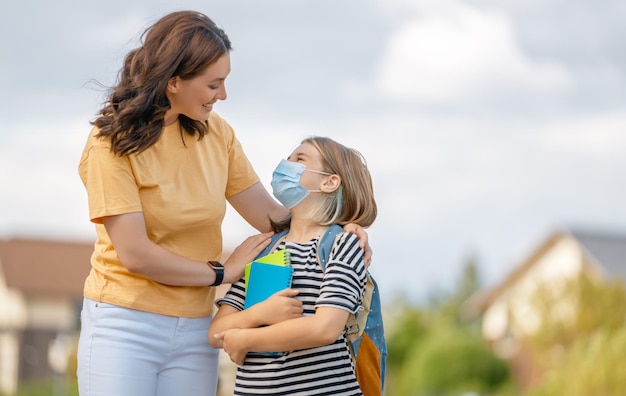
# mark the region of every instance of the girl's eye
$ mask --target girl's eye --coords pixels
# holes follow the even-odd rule
[[[214,86],[209,86],[209,88],[215,90],[219,89],[219,86],[213,85]]]

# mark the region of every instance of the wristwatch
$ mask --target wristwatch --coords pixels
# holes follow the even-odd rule
[[[207,265],[213,269],[215,273],[215,281],[209,286],[217,286],[221,284],[222,284],[224,277],[224,268],[223,264],[217,261],[211,261],[211,260],[207,262]]]

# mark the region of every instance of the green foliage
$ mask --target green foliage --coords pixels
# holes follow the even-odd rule
[[[404,363],[413,347],[418,346],[426,335],[428,331],[427,319],[425,317],[425,313],[418,310],[409,308],[397,319],[394,327],[394,331],[388,337],[388,356],[387,363],[390,370],[399,369]]]
[[[621,281],[610,281],[600,282],[582,275],[581,276],[558,285],[553,284],[540,288],[534,297],[534,307],[538,313],[542,324],[537,333],[529,338],[538,370],[544,374],[535,386],[526,393],[530,396],[545,396],[557,394],[565,394],[569,396],[588,395],[619,395],[626,394],[626,371],[623,366],[623,357],[626,350],[626,288]]]
[[[611,332],[622,330],[626,323],[626,289],[623,283],[618,281],[609,281],[601,282],[582,275],[558,285],[546,284],[539,288],[533,299],[533,307],[539,315],[542,325],[539,331],[530,339],[539,348],[549,348],[554,345],[558,344],[567,348],[582,337],[587,337],[600,330]]]
[[[409,360],[405,366],[400,377],[400,385],[397,390],[397,394],[408,395],[457,395],[467,392],[492,392],[507,383],[509,376],[506,364],[494,356],[484,343],[478,334],[460,329],[450,329],[440,333],[432,333],[419,350],[412,353],[413,359]]]
[[[495,357],[483,341],[477,328],[460,321],[460,310],[463,303],[478,287],[478,274],[474,260],[469,260],[465,268],[456,289],[448,295],[442,295],[432,300],[429,306],[420,309],[407,307],[399,314],[394,322],[394,331],[388,335],[388,366],[385,395],[390,396],[422,395],[435,396],[459,395],[465,392],[494,392],[510,385],[508,368],[505,363]]]
[[[606,395],[622,395],[626,393],[626,370],[623,365],[626,348],[626,331],[613,332],[600,330],[594,333],[588,338],[577,341],[558,363],[549,370],[541,383],[528,393],[529,396],[550,396],[560,394],[571,396]]]
[[[464,266],[460,277],[454,290],[450,293],[431,297],[430,306],[431,312],[435,313],[436,319],[443,324],[454,326],[463,326],[460,320],[460,309],[462,305],[475,291],[479,289],[479,277],[477,267],[474,259],[470,259]]]

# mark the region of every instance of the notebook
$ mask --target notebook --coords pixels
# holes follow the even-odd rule
[[[290,260],[289,252],[286,250],[279,250],[262,257],[256,259],[251,263],[247,264],[244,269],[245,289],[247,291],[249,280],[249,276],[251,265],[255,262],[260,263],[271,264],[281,266],[285,266],[289,267],[291,265]]]
[[[246,295],[244,305],[244,310],[259,302],[263,301],[275,293],[291,286],[293,271],[291,266],[289,252],[286,250],[280,250],[257,259],[246,266],[244,272]],[[249,352],[252,355],[277,357],[285,354],[282,352],[256,352]]]
[[[290,265],[288,251],[282,250],[256,260],[246,266],[245,273],[245,285],[246,295],[244,305],[244,310],[259,302],[263,301],[275,293],[291,286],[293,269]]]

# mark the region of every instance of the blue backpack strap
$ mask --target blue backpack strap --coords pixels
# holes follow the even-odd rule
[[[343,232],[343,227],[337,224],[333,224],[327,229],[320,239],[318,246],[318,250],[317,254],[319,262],[324,271],[336,238],[339,233]]]
[[[271,241],[269,245],[254,259],[256,259],[260,258],[271,253],[280,242],[283,237],[289,232],[289,229],[282,231],[278,233],[273,234],[271,237]]]
[[[318,258],[321,266],[324,270],[337,235],[343,231],[343,227],[335,224],[330,226],[321,237],[318,246]],[[255,258],[257,259],[269,254],[274,250],[281,240],[290,231],[287,229],[275,234],[271,236],[271,243]]]

